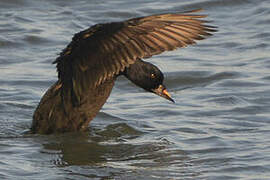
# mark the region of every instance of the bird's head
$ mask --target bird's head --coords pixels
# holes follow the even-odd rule
[[[162,72],[154,65],[150,63],[142,61],[143,60],[138,60],[128,68],[125,69],[124,75],[135,84],[140,87],[149,92],[155,93],[156,94],[171,101],[171,102],[175,102],[174,101],[171,97],[166,88],[163,84],[164,77]]]

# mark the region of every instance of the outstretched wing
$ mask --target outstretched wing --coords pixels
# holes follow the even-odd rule
[[[79,104],[84,92],[91,88],[95,87],[118,74],[127,67],[135,62],[137,58],[145,58],[181,47],[184,47],[190,44],[194,44],[196,40],[202,40],[206,36],[212,35],[210,33],[215,31],[215,27],[206,25],[207,21],[201,19],[207,16],[192,14],[201,10],[192,11],[180,14],[165,14],[136,18],[121,22],[117,22],[102,24],[98,24],[76,34],[74,36],[71,42],[62,52],[56,60],[59,79],[63,85],[64,91],[72,91],[71,94],[75,97],[74,100]]]

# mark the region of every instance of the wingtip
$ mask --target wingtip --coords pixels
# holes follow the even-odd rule
[[[209,15],[203,14],[195,14],[193,13],[197,13],[205,10],[201,8],[197,9],[195,9],[187,11],[186,11],[179,13],[181,16],[186,16],[190,18],[205,18]]]
[[[200,8],[196,9],[195,9],[183,12],[184,13],[192,13],[204,11],[204,9]]]

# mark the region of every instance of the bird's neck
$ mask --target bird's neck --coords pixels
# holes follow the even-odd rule
[[[134,64],[130,65],[128,68],[127,67],[123,73],[123,75],[135,84],[139,86],[140,86],[140,83],[143,78],[144,80],[144,74],[141,72],[145,72],[143,70],[143,68],[146,68],[144,67],[150,63],[144,61],[140,59],[137,59]]]

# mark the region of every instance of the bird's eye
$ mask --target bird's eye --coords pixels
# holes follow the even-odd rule
[[[154,73],[152,73],[151,76],[152,80],[153,79],[156,77]]]

